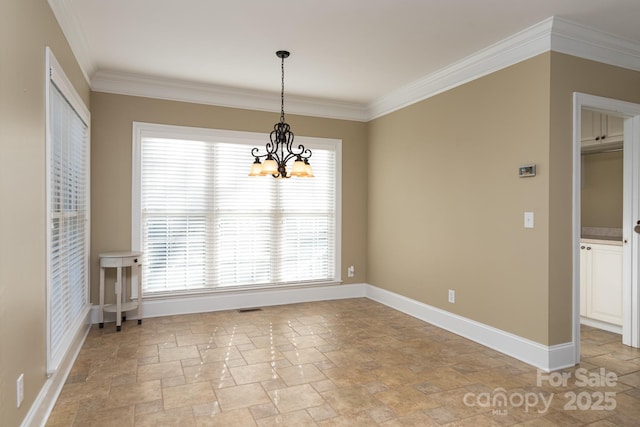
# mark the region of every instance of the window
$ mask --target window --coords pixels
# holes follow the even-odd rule
[[[88,287],[89,259],[89,113],[49,49],[47,49],[47,77],[46,81],[47,101],[46,113],[47,185],[47,323],[47,371],[54,372],[71,345],[73,339],[84,324],[84,320],[90,307]]]
[[[312,149],[315,178],[274,179],[270,177],[249,177],[248,172],[252,159],[250,152],[253,146],[262,147],[269,138],[267,134],[225,131],[136,123],[134,127],[133,228],[132,248],[143,251],[143,287],[145,294],[172,293],[339,281],[339,216],[338,192],[340,177],[340,141],[315,138],[296,137],[296,141]]]

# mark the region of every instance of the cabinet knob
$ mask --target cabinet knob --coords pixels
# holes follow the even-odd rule
[[[588,250],[589,250],[593,249],[590,247],[585,248]]]
[[[581,246],[580,249],[584,250],[585,248],[585,246]]]
[[[596,141],[599,141],[600,139],[599,135],[598,137],[595,138]]]
[[[601,138],[603,141],[606,137],[606,135],[603,135]]]

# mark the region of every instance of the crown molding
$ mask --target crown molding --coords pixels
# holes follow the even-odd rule
[[[397,90],[393,91],[369,104],[370,119],[374,119],[436,95],[527,59],[549,50],[550,46],[550,35],[553,23],[552,17],[479,51]]]
[[[91,87],[94,91],[178,101],[235,108],[273,112],[280,112],[280,93],[251,90],[218,85],[207,84],[128,73],[113,71],[100,71],[96,72],[91,82]],[[287,113],[294,114],[357,121],[368,121],[368,116],[365,104],[359,104],[291,95],[287,95]]]
[[[640,71],[640,45],[624,39],[557,17],[551,17],[543,21],[473,54],[463,59],[379,98],[368,104],[369,118],[371,120],[431,97],[486,75],[548,51],[554,51],[629,69]]]
[[[385,115],[494,72],[548,51],[554,51],[624,68],[640,71],[640,44],[557,17],[551,17],[543,21],[424,77],[365,104],[291,95],[287,95],[287,111],[294,114],[365,122]],[[71,0],[47,0],[65,35],[92,90],[113,93],[271,112],[278,111],[278,94],[265,92],[113,71],[99,70],[90,55],[90,47],[79,23],[68,5]]]
[[[640,44],[573,22],[555,16],[553,23],[553,30],[551,34],[551,50],[623,68],[640,71]]]
[[[96,66],[89,55],[90,49],[87,39],[75,15],[68,6],[69,0],[48,0],[49,5],[78,63],[86,81],[90,83],[90,76],[94,74],[96,70]]]

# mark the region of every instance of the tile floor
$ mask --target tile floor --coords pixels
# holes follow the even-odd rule
[[[544,377],[524,363],[367,299],[353,299],[269,307],[259,311],[241,313],[232,311],[144,319],[140,327],[136,321],[124,323],[122,332],[116,333],[114,324],[106,324],[104,330],[93,326],[46,426],[276,426],[445,426],[524,425],[528,426],[581,425],[607,426],[640,425],[640,350],[623,346],[618,335],[583,327],[582,342],[583,362],[580,366]]]

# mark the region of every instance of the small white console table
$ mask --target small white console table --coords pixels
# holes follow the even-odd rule
[[[126,321],[126,317],[123,313],[137,309],[137,318],[139,326],[142,322],[142,280],[141,263],[142,252],[122,251],[117,252],[108,252],[99,254],[100,264],[100,294],[99,327],[104,328],[104,312],[116,312],[116,330],[121,331],[121,321]],[[105,295],[105,268],[117,268],[115,287],[116,303],[104,305]],[[131,286],[137,282],[137,301],[127,301],[127,295],[126,274],[123,274],[123,268],[131,268]]]

